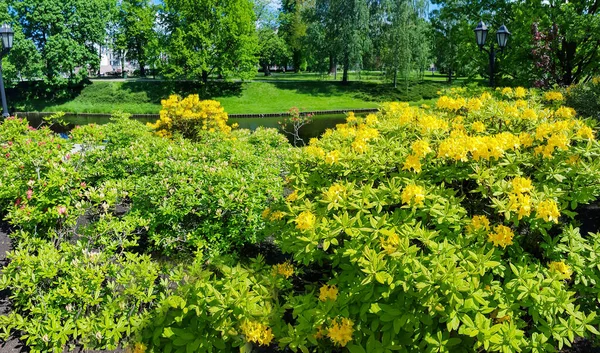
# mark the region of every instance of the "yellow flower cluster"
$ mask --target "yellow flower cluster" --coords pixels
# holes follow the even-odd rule
[[[334,285],[328,286],[330,285],[323,285],[320,289],[320,291],[319,300],[323,302],[330,300],[331,301],[335,301],[337,298],[338,294],[338,290],[336,286]]]
[[[294,272],[294,268],[292,264],[286,261],[285,263],[274,265],[273,268],[275,274],[284,276],[286,278],[293,276]]]
[[[161,136],[170,137],[176,131],[186,135],[192,134],[199,129],[213,132],[218,131],[228,133],[231,131],[231,127],[227,125],[228,116],[218,101],[210,100],[200,100],[199,95],[191,95],[183,99],[179,96],[175,95],[171,95],[168,99],[161,101],[162,107],[159,118],[154,124],[148,123],[148,126],[156,130],[156,133]]]
[[[299,214],[295,221],[296,223],[296,228],[302,231],[305,231],[314,228],[316,221],[316,216],[309,211],[303,211],[303,212]]]
[[[574,108],[561,106],[554,113],[556,117],[564,119],[570,119],[576,116],[576,111],[573,109]]]
[[[271,328],[261,323],[253,321],[246,320],[241,324],[241,329],[245,337],[247,342],[253,342],[263,346],[269,346],[274,337],[272,333]]]
[[[513,97],[513,89],[510,87],[506,87],[501,90],[501,94],[506,97]]]
[[[562,261],[558,262],[551,262],[549,265],[549,269],[550,271],[558,273],[562,279],[567,279],[571,278],[572,272],[571,268],[566,264]]]
[[[549,91],[544,94],[543,97],[544,100],[549,102],[558,101],[563,101],[564,99],[564,97],[561,92],[553,91]]]
[[[339,162],[340,154],[341,153],[337,150],[333,150],[328,153],[327,154],[325,157],[325,162],[330,165],[332,165]]]
[[[511,183],[512,185],[513,192],[517,194],[525,193],[529,193],[534,190],[533,189],[532,181],[528,178],[518,177],[514,177]]]
[[[469,152],[475,161],[482,159],[487,160],[493,158],[501,158],[506,151],[518,149],[521,145],[519,137],[508,132],[504,132],[491,136],[470,136],[461,131],[453,130],[450,137],[441,142],[438,149],[438,158],[449,158],[458,161],[467,161]]]
[[[519,220],[531,214],[532,205],[532,201],[530,196],[526,194],[518,193],[516,194],[509,194],[509,200],[508,209],[517,213]]]
[[[417,121],[417,125],[420,129],[420,130],[423,135],[432,133],[437,132],[443,132],[449,130],[449,125],[447,121],[443,119],[436,117],[432,115],[421,115]]]
[[[412,169],[415,173],[420,173],[422,165],[420,161],[418,156],[414,155],[408,155],[406,159],[403,166],[402,170],[408,170]]]
[[[482,215],[474,215],[472,219],[470,224],[468,227],[468,231],[473,232],[479,231],[482,230],[489,231],[490,229],[490,222],[489,220],[486,216]]]
[[[514,234],[510,228],[506,226],[502,225],[498,225],[494,227],[494,232],[488,233],[488,241],[493,242],[495,247],[502,246],[504,249],[507,245],[511,245],[513,244],[512,240],[514,236]]]
[[[331,327],[328,330],[327,336],[338,346],[345,347],[352,339],[353,331],[353,322],[349,319],[343,318],[340,320],[334,320]]]
[[[539,203],[536,210],[537,218],[543,219],[547,222],[552,222],[557,223],[560,216],[560,214],[557,203],[553,200],[544,200]]]
[[[425,194],[424,189],[420,186],[412,184],[405,187],[401,194],[402,202],[406,204],[411,204],[418,205],[422,205],[425,198]]]
[[[299,191],[295,190],[293,192],[286,197],[286,201],[289,202],[293,202],[297,200],[298,198],[298,192]]]
[[[269,207],[262,212],[262,218],[266,220],[274,221],[281,220],[284,216],[283,212],[279,211],[274,211],[273,213]]]
[[[444,95],[440,97],[436,103],[436,107],[439,109],[451,111],[455,112],[461,109],[467,105],[466,99],[462,98],[463,97],[455,99]]]
[[[577,136],[584,139],[593,140],[595,139],[595,135],[593,130],[589,126],[585,125],[581,127],[580,127],[577,132]]]
[[[514,91],[514,97],[520,99],[522,99],[526,97],[528,93],[527,89],[526,89],[523,87],[516,87]]]
[[[476,121],[472,123],[471,127],[472,131],[480,133],[484,132],[486,129],[486,127],[484,123],[480,121]]]
[[[386,254],[390,255],[396,252],[400,243],[399,236],[395,232],[387,230],[381,230],[380,233],[384,236],[380,238],[381,245],[383,250]]]
[[[343,185],[337,184],[333,184],[324,194],[324,199],[331,203],[337,203],[340,201],[342,201],[345,195],[346,189]]]
[[[378,120],[377,115],[373,114],[368,114],[365,119],[365,123],[370,126],[374,125],[378,123]]]
[[[313,145],[309,145],[303,149],[303,152],[307,154],[308,155],[319,158],[324,158],[325,156],[325,151],[321,148]]]

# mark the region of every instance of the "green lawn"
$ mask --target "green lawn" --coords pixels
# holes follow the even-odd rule
[[[267,113],[284,112],[293,107],[297,107],[304,111],[344,109],[373,108],[385,101],[399,101],[418,102],[435,98],[439,89],[449,86],[446,82],[429,80],[419,83],[411,83],[407,90],[403,81],[397,90],[388,83],[370,82],[352,82],[346,86],[338,82],[322,81],[315,79],[315,75],[308,74],[278,74],[269,81],[237,82],[213,82],[206,86],[196,82],[184,81],[177,82],[156,80],[96,81],[74,93],[71,97],[53,100],[37,99],[18,102],[14,105],[15,111],[36,111],[78,113],[108,113],[119,111],[137,114],[158,113],[161,100],[174,93],[185,96],[194,93],[200,94],[203,99],[214,99],[220,101],[228,113]],[[293,76],[296,80],[287,80]],[[18,98],[18,89],[15,94]],[[285,80],[280,75],[285,75]]]

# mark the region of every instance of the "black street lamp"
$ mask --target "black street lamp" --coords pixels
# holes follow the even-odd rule
[[[9,52],[13,45],[14,33],[10,25],[5,23],[0,28],[0,34],[2,41],[2,50],[0,56],[0,93],[2,101],[3,113],[3,117],[7,117],[9,116],[5,91],[3,79],[2,74],[2,58]]]
[[[487,37],[488,29],[484,22],[480,21],[475,30],[476,40],[479,47],[481,51],[485,51],[489,55],[490,75],[490,86],[493,87],[495,86],[494,77],[495,71],[495,67],[496,51],[494,47],[494,41],[491,42],[491,46],[489,50],[485,49],[484,47]],[[502,25],[496,33],[497,42],[501,52],[503,51],[507,44],[508,39],[511,34],[505,25]]]

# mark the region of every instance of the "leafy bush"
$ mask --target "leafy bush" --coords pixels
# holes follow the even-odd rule
[[[148,125],[157,131],[157,135],[165,137],[171,137],[174,133],[178,133],[185,137],[190,138],[196,137],[198,133],[203,131],[230,133],[231,127],[227,125],[228,115],[221,106],[219,102],[211,100],[200,100],[199,95],[191,95],[183,99],[176,95],[172,95],[167,99],[161,101],[162,107],[159,120],[154,124],[149,123]]]
[[[567,105],[575,109],[580,115],[600,119],[600,77],[596,77],[588,82],[575,85],[568,87],[566,91],[566,105]]]
[[[146,325],[150,308],[160,292],[165,292],[164,281],[158,281],[159,266],[146,255],[127,254],[123,255],[99,250],[91,250],[87,244],[62,242],[58,248],[51,242],[39,240],[22,241],[19,248],[10,254],[11,263],[4,268],[0,284],[1,289],[10,289],[14,309],[8,315],[0,316],[1,338],[6,340],[12,331],[20,331],[26,334],[21,337],[33,352],[63,352],[65,347],[72,351],[76,344],[86,348],[115,349],[132,334]]]
[[[487,93],[469,100],[458,96],[442,96],[434,108],[420,109],[397,103],[384,104],[381,114],[347,122],[295,153],[289,165],[288,188],[292,191],[284,205],[271,207],[274,234],[279,245],[300,265],[298,273],[317,266],[322,275],[288,298],[283,307],[293,310],[294,324],[273,329],[280,344],[332,352],[344,346],[351,352],[417,352],[518,351],[547,352],[571,344],[575,337],[596,336],[600,303],[598,255],[600,234],[579,234],[575,217],[578,205],[589,203],[600,195],[597,181],[600,176],[599,146],[594,137],[594,122],[575,119],[571,108],[542,106],[531,91],[499,90],[498,95],[506,100],[496,100]]]

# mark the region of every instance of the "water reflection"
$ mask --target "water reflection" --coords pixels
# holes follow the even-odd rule
[[[333,128],[338,124],[345,122],[346,115],[342,114],[335,114],[333,115],[320,115],[313,117],[313,121],[309,124],[301,128],[300,132],[300,136],[306,143],[311,138],[320,136],[327,128]],[[81,116],[71,116],[65,115],[63,120],[69,124],[65,126],[55,124],[50,128],[57,133],[66,134],[76,126],[92,124],[106,124],[110,122],[109,117]],[[279,129],[278,122],[283,120],[286,117],[269,117],[265,118],[230,118],[228,122],[230,124],[238,123],[240,128],[254,130],[259,127],[266,127]],[[31,126],[36,127],[41,126],[44,121],[41,117],[30,117],[28,120]],[[153,122],[157,119],[151,118],[134,118],[142,123]],[[292,136],[286,135],[290,140]]]

